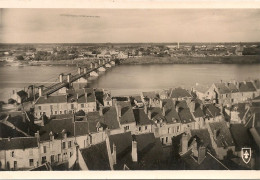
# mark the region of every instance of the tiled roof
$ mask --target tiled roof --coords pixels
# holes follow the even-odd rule
[[[241,150],[241,148],[246,147],[252,147],[253,140],[252,139],[250,136],[251,136],[249,130],[242,124],[231,124],[230,127],[230,131],[232,136],[234,140],[234,142],[236,146],[236,150]]]
[[[56,103],[67,103],[67,95],[55,95],[51,96],[48,96],[47,99],[43,96],[39,97],[35,104],[41,104]]]
[[[101,142],[103,143],[96,144],[84,149],[80,149],[80,151],[85,162],[89,170],[111,170],[109,160],[108,153],[106,145],[106,142]]]
[[[151,119],[150,121],[147,114],[145,114],[144,109],[133,109],[135,120],[137,125],[147,125],[152,124],[152,123]]]
[[[109,129],[116,129],[120,127],[119,124],[119,122],[117,120],[117,114],[116,109],[113,105],[112,107],[105,107],[103,110],[104,123],[108,126]]]
[[[229,130],[226,124],[226,122],[222,121],[218,122],[215,122],[209,123],[209,127],[210,127],[212,133],[214,133],[214,130],[217,130],[217,139],[215,141],[218,147],[233,146],[234,146],[234,144],[233,139]]]
[[[177,104],[178,109],[179,107],[179,112],[178,114],[182,123],[184,124],[193,122],[195,121],[191,113],[186,101],[184,100],[182,101],[178,101]]]
[[[5,138],[12,137],[10,138],[15,137],[24,137],[26,136],[22,133],[8,126],[1,122],[0,123],[0,136],[1,138]]]
[[[201,109],[200,104],[200,102],[199,104],[196,100],[195,103],[195,112],[193,112],[194,117],[196,118],[200,117],[204,117],[205,115],[203,111],[203,109]]]
[[[40,132],[40,137],[41,141],[50,140],[49,132],[50,134],[51,130],[53,134],[55,139],[61,139],[62,137],[62,132],[65,128],[66,134],[67,132],[67,137],[75,136],[74,135],[74,127],[73,120],[70,118],[66,119],[58,119],[52,120],[47,124],[45,126],[41,127]]]
[[[66,100],[70,103],[75,102],[82,103],[86,103],[85,93],[84,89],[74,90],[75,89],[71,89],[67,90],[68,99]],[[78,100],[77,98],[78,95]]]
[[[131,104],[130,103],[130,102],[117,101],[117,105],[120,105],[121,107],[121,112],[120,123],[122,124],[126,124],[135,122],[135,119]]]
[[[174,106],[172,99],[166,99],[162,100],[163,102],[163,106],[164,106],[166,110],[165,114],[165,118],[167,123],[178,123],[180,122],[180,118],[175,108],[175,104]]]
[[[33,148],[38,147],[37,138],[33,137],[20,137],[16,138],[12,138],[8,139],[9,138],[3,139],[1,139],[0,142],[0,150],[5,150],[20,149]]]
[[[90,133],[89,123],[86,121],[75,121],[75,136],[80,136],[85,135]]]
[[[158,107],[152,107],[148,109],[151,111],[151,119],[155,119],[159,120],[164,119],[164,116],[162,114],[162,109]]]
[[[170,94],[171,98],[178,98],[191,97],[191,94],[185,89],[178,87],[179,88],[172,89],[171,93]]]
[[[251,92],[256,91],[256,90],[252,82],[248,82],[244,83],[245,82],[240,82],[239,85],[239,91],[242,92]]]
[[[220,94],[224,94],[231,93],[231,90],[227,87],[225,83],[214,83]]]

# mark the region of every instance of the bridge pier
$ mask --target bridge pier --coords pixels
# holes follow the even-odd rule
[[[63,74],[62,72],[59,76],[59,82],[63,82]]]

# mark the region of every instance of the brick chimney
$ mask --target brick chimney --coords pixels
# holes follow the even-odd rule
[[[137,162],[138,161],[137,150],[137,143],[134,139],[132,142],[132,154],[131,152],[132,156],[132,160],[133,162]]]
[[[113,150],[112,154],[113,164],[116,164],[117,162],[116,149],[116,147],[114,143],[113,144]]]
[[[78,67],[78,74],[81,74],[81,67]]]
[[[69,83],[71,79],[71,73],[67,74],[67,82]]]
[[[181,141],[181,151],[183,154],[187,152],[188,148],[188,136],[185,132],[182,136]]]
[[[63,74],[62,72],[59,76],[59,82],[63,82]]]
[[[200,146],[198,150],[198,164],[201,164],[205,158],[206,154],[206,148],[204,146]]]

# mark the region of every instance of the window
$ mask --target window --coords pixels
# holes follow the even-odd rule
[[[42,159],[42,163],[45,163],[46,161],[46,156],[43,156]]]
[[[17,169],[17,161],[14,161],[14,169]]]
[[[81,108],[84,108],[84,104],[81,104]]]
[[[34,166],[34,160],[33,159],[29,159],[29,166]]]
[[[61,158],[61,154],[58,154],[58,162],[60,162]]]
[[[70,152],[70,158],[72,156],[72,152]]]
[[[43,146],[43,153],[46,153],[47,151],[47,147],[45,146]]]
[[[139,127],[139,131],[141,131],[141,127]]]
[[[145,126],[145,130],[147,130],[147,126]]]
[[[66,147],[66,142],[63,142],[62,145],[63,149],[67,148]]]
[[[68,148],[71,148],[72,142],[70,140],[68,143]]]
[[[109,101],[108,100],[107,105],[109,105]]]
[[[55,111],[55,115],[57,115],[57,111]]]
[[[55,163],[54,162],[55,158],[54,160],[54,155],[51,155],[51,163]]]
[[[11,157],[14,157],[14,151],[11,152]]]
[[[168,137],[166,137],[166,144],[168,141]]]
[[[181,127],[177,126],[177,132],[179,132],[180,128]]]
[[[38,109],[41,110],[41,106],[38,106]]]

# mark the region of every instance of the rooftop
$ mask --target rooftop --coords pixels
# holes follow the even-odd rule
[[[117,120],[117,114],[116,109],[113,105],[112,107],[105,107],[103,110],[104,123],[106,124],[109,129],[116,129],[120,127],[119,124],[119,122]]]
[[[147,114],[145,114],[144,109],[139,109],[139,108],[137,109],[133,109],[135,120],[137,125],[147,125],[152,124],[152,123],[151,119],[150,121]]]
[[[120,105],[121,107],[121,112],[120,123],[122,124],[126,124],[135,122],[135,119],[131,104],[130,103],[130,102],[117,101],[117,106]]]
[[[180,98],[189,97],[193,97],[191,95],[187,90],[180,87],[174,89],[172,89],[170,95],[171,98]]]
[[[33,137],[18,137],[16,138],[10,138],[1,139],[0,142],[0,150],[8,150],[19,149],[34,148],[38,147],[37,138]]]
[[[225,83],[214,83],[220,94],[224,94],[231,93],[231,90],[227,87]]]

